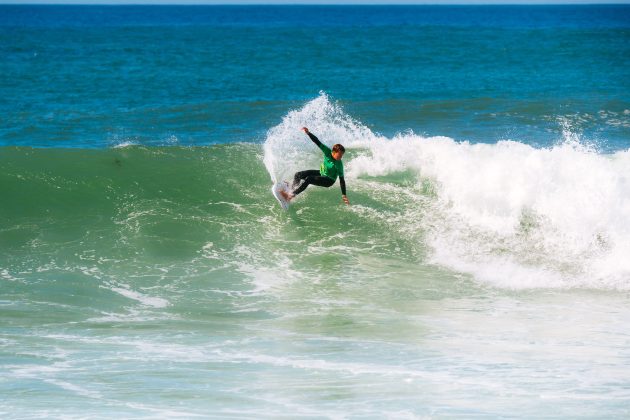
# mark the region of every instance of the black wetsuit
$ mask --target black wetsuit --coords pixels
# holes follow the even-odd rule
[[[297,195],[304,191],[309,185],[315,185],[325,187],[331,187],[335,182],[337,180],[327,176],[321,175],[320,170],[307,170],[305,171],[298,172],[294,175],[293,186],[294,190],[292,195]],[[323,151],[328,148],[320,142],[316,136],[309,132],[307,132],[310,139]],[[345,181],[343,176],[339,176],[341,189],[343,195],[346,195],[346,188]]]

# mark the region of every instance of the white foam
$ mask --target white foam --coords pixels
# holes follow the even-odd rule
[[[300,138],[299,128],[306,125],[324,141],[341,142],[354,148],[344,159],[347,178],[352,179],[351,190],[364,188],[370,194],[373,185],[361,178],[386,176],[400,172],[416,173],[416,189],[421,192],[423,183],[430,182],[434,193],[428,205],[426,193],[420,200],[396,187],[388,186],[404,214],[404,221],[398,229],[403,234],[429,246],[431,262],[472,274],[477,280],[508,288],[553,287],[573,287],[630,289],[630,150],[607,154],[598,153],[596,145],[585,142],[578,133],[573,132],[566,120],[558,120],[564,133],[556,145],[546,148],[537,148],[515,141],[501,141],[495,144],[474,144],[445,137],[424,137],[411,133],[401,134],[389,139],[374,134],[367,128],[346,115],[324,93],[300,109],[289,113],[280,125],[269,130],[265,146],[265,163],[272,179],[286,178],[292,171],[306,167],[305,161],[312,158],[314,166],[320,157],[307,139]]]
[[[182,418],[205,417],[204,415],[191,412],[187,411],[176,410],[169,408],[158,406],[150,406],[146,404],[134,402],[129,402],[125,404],[125,405],[135,410],[140,410],[149,412],[154,414],[158,417],[155,418]]]
[[[130,286],[121,283],[107,282],[105,286],[102,286],[127,298],[138,301],[144,305],[156,308],[163,308],[168,306],[171,304],[168,300],[158,297],[148,296],[144,294],[137,291],[131,289]]]
[[[418,171],[435,181],[439,198],[433,209],[432,224],[427,240],[434,250],[434,261],[473,274],[479,279],[511,287],[611,287],[624,289],[630,287],[630,261],[622,255],[630,255],[630,168],[627,151],[607,157],[566,143],[549,149],[538,149],[516,142],[503,142],[493,145],[476,145],[431,139],[417,140]]]
[[[132,141],[124,141],[115,144],[111,147],[116,148],[125,148],[135,146],[137,146],[139,143]]]
[[[44,383],[45,382],[55,385],[63,389],[74,393],[80,396],[85,397],[97,399],[103,398],[99,392],[93,391],[87,389],[71,383],[70,382],[56,379],[44,379]]]
[[[13,276],[7,269],[0,269],[0,278],[11,281],[16,281],[23,280],[23,278]]]
[[[148,312],[144,310],[139,310],[131,308],[122,313],[101,312],[101,316],[94,317],[86,319],[85,322],[92,323],[110,323],[114,322],[119,323],[126,323],[147,322],[158,321],[175,320],[179,318],[173,314],[162,312]]]

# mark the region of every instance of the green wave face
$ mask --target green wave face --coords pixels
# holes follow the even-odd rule
[[[57,296],[58,303],[78,303],[90,311],[112,310],[134,298],[150,305],[192,304],[205,287],[235,291],[274,287],[299,278],[315,281],[355,278],[380,278],[393,273],[396,259],[405,264],[421,260],[424,251],[413,238],[398,228],[401,214],[395,203],[400,197],[387,198],[364,181],[364,186],[353,185],[351,197],[364,204],[351,207],[342,205],[337,185],[329,189],[310,188],[287,213],[280,209],[270,192],[271,181],[262,161],[262,146],[247,143],[194,148],[167,147],[159,148],[131,147],[103,150],[3,148],[0,157],[0,193],[4,199],[0,211],[0,264],[9,294]],[[379,182],[408,183],[410,174],[395,174]],[[380,265],[381,257],[389,262]]]
[[[204,233],[212,234],[217,228],[212,222],[219,216],[219,220],[228,221],[233,206],[244,204],[252,194],[262,194],[266,174],[255,159],[256,147],[236,145],[207,148],[135,148],[95,150],[7,148],[3,150],[1,182],[4,203],[0,210],[2,217],[2,245],[15,252],[26,249],[65,246],[81,243],[85,246],[91,244],[100,251],[113,252],[121,243],[128,244],[137,252],[167,257],[184,256],[197,245],[205,241]]]
[[[602,156],[565,146],[543,151],[515,143],[477,146],[446,139],[387,139],[348,148],[347,160],[350,207],[343,206],[338,188],[310,188],[285,212],[270,194],[271,177],[264,159],[265,145],[237,144],[198,148],[153,148],[133,147],[105,150],[3,148],[0,154],[0,270],[1,368],[9,380],[0,384],[19,417],[67,412],[96,417],[113,409],[126,417],[167,416],[185,399],[186,417],[242,410],[244,418],[261,411],[278,418],[286,414],[286,406],[259,400],[259,396],[300,401],[305,416],[322,411],[337,418],[340,398],[376,413],[387,413],[392,400],[415,408],[419,394],[428,401],[443,401],[445,386],[464,396],[472,408],[478,405],[479,388],[470,386],[481,373],[491,385],[482,390],[515,389],[509,401],[525,406],[532,418],[540,414],[539,389],[531,386],[531,373],[540,371],[540,354],[562,354],[552,360],[557,377],[549,386],[564,389],[584,362],[597,363],[583,375],[609,367],[610,347],[599,348],[597,343],[614,342],[626,332],[627,293],[607,290],[510,290],[516,288],[583,287],[624,289],[627,277],[606,276],[607,283],[580,279],[581,269],[601,256],[615,255],[625,225],[610,224],[586,250],[563,248],[548,212],[542,206],[515,216],[516,223],[496,232],[474,221],[486,219],[487,202],[495,212],[513,200],[511,193],[526,185],[504,181],[508,167],[513,176],[538,166],[539,159],[585,165],[590,178],[612,171],[624,179],[629,155]],[[609,377],[590,385],[591,392],[614,392],[621,378],[611,386]],[[273,161],[272,168],[302,164],[286,153]],[[553,183],[565,178],[555,165],[547,165]],[[582,413],[589,408],[571,399],[571,410]],[[576,351],[575,336],[585,340],[587,351]],[[503,408],[504,392],[489,397]],[[37,397],[24,400],[24,389],[35,389]],[[540,190],[535,195],[557,196],[557,190]],[[513,215],[492,217],[492,226]],[[374,380],[379,381],[378,398],[371,392]],[[605,410],[614,416],[620,410],[613,404]],[[560,342],[554,337],[572,325]],[[477,175],[489,182],[470,183]],[[575,177],[562,184],[569,191]]]

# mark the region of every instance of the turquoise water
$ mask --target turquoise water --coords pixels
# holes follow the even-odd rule
[[[628,7],[192,7],[0,7],[0,112],[0,417],[5,418],[497,418],[626,418],[630,413],[630,261],[630,105],[628,97]],[[320,155],[299,128],[306,125],[326,143],[342,142],[350,207],[342,205],[339,189],[309,188],[286,213],[270,195],[272,180],[289,179],[296,170],[318,167]]]
[[[299,108],[322,91],[344,104],[348,113],[387,137],[412,129],[417,133],[485,143],[508,139],[544,146],[555,143],[562,134],[559,120],[567,120],[572,127],[607,150],[627,149],[630,135],[627,93],[630,87],[629,6],[474,7],[143,7],[29,7],[3,6],[0,15],[0,91],[7,100],[1,102],[0,144],[35,146],[106,147],[127,141],[160,146],[174,141],[187,145],[212,144],[238,141],[264,142],[266,130],[277,124],[289,110]]]

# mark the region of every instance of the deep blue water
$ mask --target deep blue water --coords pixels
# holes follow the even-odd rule
[[[504,5],[495,6],[485,5],[467,6],[457,5],[435,6],[431,5],[413,6],[395,5],[352,6],[348,5],[326,6],[295,5],[233,6],[222,5],[214,6],[89,6],[58,5],[54,6],[18,6],[4,5],[0,25],[6,26],[57,27],[77,26],[81,27],[102,26],[222,26],[271,27],[312,26],[316,27],[345,26],[361,27],[374,26],[456,26],[465,27],[540,28],[553,27],[596,28],[627,27],[630,14],[626,5],[550,5],[546,6]]]
[[[630,145],[630,6],[623,6],[245,6],[153,6],[0,6],[0,113],[0,145],[102,147],[124,141],[152,144],[207,144],[239,141],[256,142],[290,110],[300,107],[323,91],[344,106],[347,112],[377,132],[390,136],[406,130],[476,142],[492,142],[508,138],[537,145],[555,143],[566,125],[605,150],[616,150]]]

